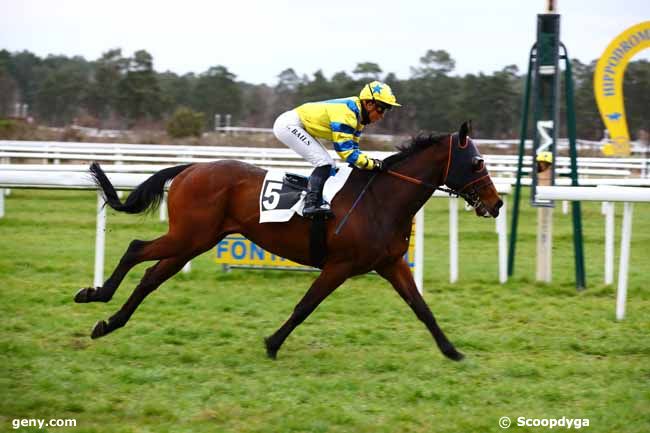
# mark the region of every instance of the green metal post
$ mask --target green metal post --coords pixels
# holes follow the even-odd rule
[[[567,119],[567,129],[569,140],[569,147],[571,166],[571,172],[572,186],[578,186],[577,152],[576,141],[576,119],[574,105],[574,98],[572,72],[570,60],[566,47],[562,43],[561,46],[564,50],[565,68],[565,88]],[[575,264],[576,286],[576,290],[582,290],[586,288],[583,241],[581,218],[581,203],[573,200],[572,205],[573,235]]]
[[[514,200],[509,244],[508,259],[508,276],[512,276],[514,271],[514,264],[516,248],[517,233],[520,199],[521,181],[523,166],[523,159],[525,152],[525,142],[528,130],[528,114],[533,64],[534,60],[534,54],[536,47],[535,43],[530,50],[528,70],[522,107],[522,113],[518,159],[518,165],[514,195]]]

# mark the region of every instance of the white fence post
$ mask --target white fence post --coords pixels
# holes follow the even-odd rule
[[[496,229],[498,236],[498,251],[499,273],[499,282],[504,284],[507,280],[507,256],[508,252],[507,243],[507,202],[505,196],[502,196],[503,205],[496,220]]]
[[[615,204],[612,202],[603,202],[603,209],[605,216],[605,247],[604,282],[607,286],[613,284],[614,276],[614,254],[615,232]]]
[[[541,207],[538,210],[537,239],[537,261],[536,280],[550,283],[552,279],[552,242],[553,212],[553,208]]]
[[[161,222],[166,220],[167,218],[167,193],[165,192],[164,191],[163,195],[159,208],[159,219]]]
[[[0,195],[2,195],[2,197],[0,197],[0,200],[3,200],[5,196],[9,196],[11,191],[8,187],[4,189],[0,189]],[[2,157],[1,159],[0,157],[0,163],[3,164],[10,164],[10,158],[6,157]],[[0,217],[4,216],[4,206],[2,206],[2,215],[0,215]]]
[[[616,316],[617,320],[623,320],[625,313],[625,305],[627,292],[627,288],[629,264],[630,249],[632,225],[633,203],[625,201],[622,228],[621,241],[620,258],[616,310]]]
[[[458,279],[458,197],[450,197],[449,200],[449,255],[450,264],[449,262],[450,270],[450,283],[455,283]]]
[[[103,283],[104,265],[105,232],[106,222],[106,209],[103,198],[102,193],[98,191],[97,194],[97,214],[96,231],[95,254],[94,281],[94,287],[101,287]]]

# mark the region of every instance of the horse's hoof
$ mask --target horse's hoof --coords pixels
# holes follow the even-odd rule
[[[463,360],[465,356],[454,348],[450,348],[452,349],[444,352],[444,355],[450,359],[454,361],[461,361]]]
[[[264,341],[266,349],[267,355],[269,358],[274,360],[277,359],[277,349],[273,349],[270,345],[269,340],[269,338],[265,338]]]
[[[92,339],[96,339],[105,335],[109,332],[107,332],[108,325],[106,321],[102,320],[96,323],[91,333],[91,337]]]
[[[82,288],[75,294],[74,301],[77,303],[86,303],[91,302],[91,297],[92,293],[96,290],[93,288]]]

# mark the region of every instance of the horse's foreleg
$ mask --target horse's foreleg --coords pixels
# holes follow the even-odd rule
[[[401,259],[390,265],[376,270],[379,274],[390,282],[394,288],[415,313],[419,320],[425,324],[431,333],[442,353],[449,358],[456,361],[460,361],[464,356],[455,349],[453,345],[447,338],[438,325],[431,311],[418,291],[411,272],[407,263]]]
[[[123,306],[107,321],[102,320],[98,322],[93,329],[91,335],[93,339],[101,337],[125,325],[140,304],[145,298],[165,281],[177,273],[185,264],[190,259],[187,257],[178,256],[164,259],[148,269],[140,282]]]
[[[346,280],[349,274],[348,266],[336,265],[331,266],[326,266],[294,309],[288,320],[271,336],[265,339],[266,350],[269,357],[275,359],[278,351],[283,343],[293,330],[305,320],[318,306],[322,301]]]

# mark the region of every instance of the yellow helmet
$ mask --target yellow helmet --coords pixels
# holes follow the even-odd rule
[[[548,151],[544,151],[537,154],[536,159],[537,162],[545,162],[551,164],[553,163],[553,156],[552,152]]]
[[[360,92],[359,97],[362,100],[373,100],[380,101],[389,105],[394,106],[402,106],[397,102],[396,98],[391,89],[387,84],[377,81],[373,81],[373,82],[366,84]]]

